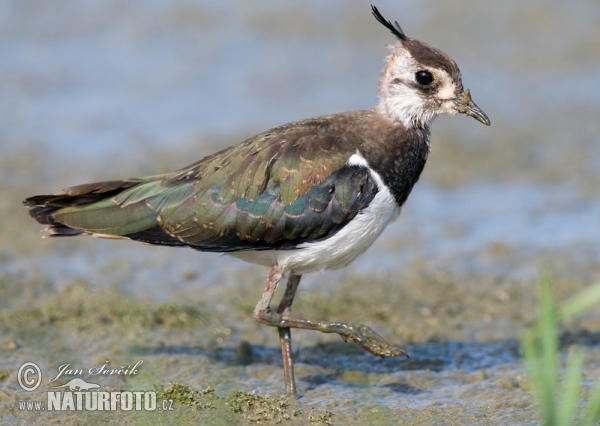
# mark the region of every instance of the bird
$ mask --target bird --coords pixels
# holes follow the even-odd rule
[[[406,351],[389,343],[368,326],[350,322],[332,322],[300,318],[292,315],[291,307],[302,276],[346,266],[369,248],[391,221],[395,220],[424,168],[430,149],[430,123],[440,114],[465,114],[488,126],[489,118],[472,100],[469,89],[464,90],[460,69],[450,56],[425,43],[406,36],[399,24],[386,20],[375,6],[371,5],[372,16],[396,37],[379,79],[377,103],[372,109],[345,112],[306,119],[275,127],[173,172],[154,176],[91,183],[70,187],[57,194],[32,196],[23,201],[30,215],[41,224],[47,225],[48,237],[66,237],[86,235],[103,238],[132,240],[152,245],[187,247],[201,251],[222,253],[270,268],[265,287],[252,315],[258,322],[278,328],[286,396],[297,396],[293,365],[291,328],[306,329],[339,334],[344,341],[353,341],[368,352],[381,357],[405,356]],[[285,278],[286,288],[277,308],[271,307],[274,292]]]

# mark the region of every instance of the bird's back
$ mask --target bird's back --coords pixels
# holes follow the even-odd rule
[[[124,238],[160,245],[186,245],[200,250],[227,252],[245,250],[292,249],[303,243],[327,238],[339,231],[372,201],[379,189],[368,166],[347,164],[351,156],[364,150],[365,140],[387,134],[384,129],[364,130],[372,126],[373,111],[357,111],[308,119],[274,128],[201,160],[176,172],[143,178],[85,184],[66,189],[62,194],[31,197],[25,201],[31,215],[41,223],[48,224],[51,236],[91,235],[107,238]]]

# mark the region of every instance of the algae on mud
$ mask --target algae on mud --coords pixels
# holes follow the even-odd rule
[[[194,417],[218,424],[246,422],[273,415],[269,422],[285,421],[287,415],[300,425],[315,421],[339,424],[452,421],[485,424],[535,424],[536,414],[521,363],[515,334],[534,318],[536,298],[519,296],[533,291],[537,283],[474,275],[461,277],[423,274],[419,263],[400,276],[353,276],[330,288],[299,293],[299,312],[330,317],[360,316],[387,330],[394,338],[407,343],[410,360],[380,360],[331,336],[305,332],[296,337],[300,402],[289,402],[274,396],[280,392],[280,360],[271,335],[249,320],[244,306],[250,306],[256,291],[245,281],[260,280],[260,274],[246,275],[236,286],[211,293],[210,299],[235,306],[229,314],[211,303],[191,309],[184,302],[203,299],[207,292],[199,288],[166,305],[136,301],[112,289],[93,291],[83,283],[74,283],[62,290],[26,289],[41,285],[10,276],[4,279],[20,281],[22,291],[11,290],[1,296],[27,303],[16,309],[3,311],[0,321],[6,341],[13,340],[17,346],[4,345],[0,350],[8,365],[17,365],[21,360],[40,357],[49,375],[61,363],[101,363],[110,355],[111,363],[130,363],[132,359],[144,359],[140,376],[123,380],[112,377],[101,383],[109,389],[156,389],[178,401],[174,413],[119,414],[115,417],[93,416],[88,418],[132,421],[156,419],[191,422]],[[33,414],[16,412],[14,400],[23,396],[15,390],[14,371],[8,368],[2,382],[4,419],[33,418]],[[594,341],[593,333],[582,334],[576,330],[595,330],[600,324],[598,313],[592,312],[574,322],[566,336],[588,336],[582,341]],[[583,280],[558,280],[559,294],[569,294],[586,285]],[[251,353],[250,360],[238,356],[240,346]],[[373,302],[366,310],[361,302],[367,293]],[[490,295],[494,303],[480,303]],[[600,361],[596,350],[590,358]],[[164,320],[165,313],[176,319]]]

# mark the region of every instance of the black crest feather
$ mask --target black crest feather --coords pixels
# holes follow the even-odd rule
[[[397,38],[405,41],[406,37],[403,31],[396,20],[394,26],[391,21],[385,19],[378,10],[376,6],[371,5],[372,9],[372,13],[375,18],[383,25],[391,31]]]

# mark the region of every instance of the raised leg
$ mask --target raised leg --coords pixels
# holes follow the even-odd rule
[[[291,317],[291,307],[301,276],[292,274],[289,279],[285,293],[276,312],[271,311],[270,305],[273,295],[282,277],[283,270],[276,266],[271,268],[266,285],[261,298],[254,310],[254,316],[257,321],[275,327],[279,328],[280,341],[284,368],[286,395],[295,395],[295,389],[291,343],[291,335],[290,328],[295,328],[315,330],[327,333],[338,333],[344,341],[350,340],[356,342],[362,348],[375,355],[383,357],[408,356],[405,350],[391,345],[368,326],[354,323],[331,322],[317,321]]]
[[[277,266],[275,266],[270,269],[265,289],[263,291],[262,295],[253,312],[254,318],[261,323],[266,323],[265,318],[269,316],[271,313],[270,303],[274,293],[282,277],[283,272],[281,268]]]
[[[285,393],[289,396],[296,396],[296,389],[294,377],[290,327],[273,325],[277,327],[279,332],[285,383]],[[254,310],[254,317],[259,322],[271,325],[265,318],[269,318],[273,313],[270,307],[270,303],[274,293],[282,277],[282,269],[276,266],[271,268],[268,277],[266,286],[260,299]],[[276,315],[284,315],[289,316],[291,312],[291,307],[301,276],[297,275],[290,275],[286,289],[278,308]]]

